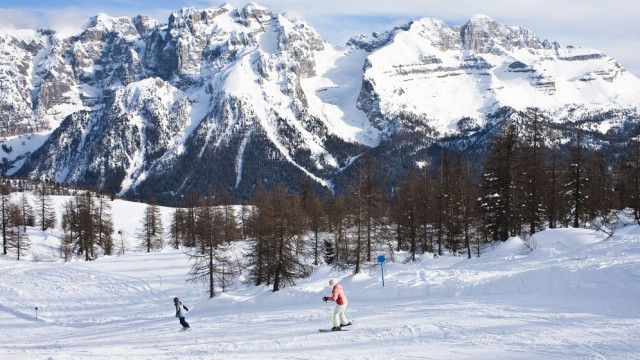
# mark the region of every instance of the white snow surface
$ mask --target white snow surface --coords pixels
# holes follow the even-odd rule
[[[357,108],[357,100],[360,90],[364,71],[362,65],[369,54],[363,50],[357,50],[349,48],[341,49],[325,43],[325,50],[314,52],[316,63],[317,76],[300,80],[308,102],[309,111],[323,120],[329,129],[339,136],[346,140],[360,143],[373,147],[378,145],[380,140],[379,130],[372,126],[364,112]]]
[[[210,299],[203,285],[184,282],[190,265],[185,249],[169,249],[148,253],[135,250],[135,233],[147,205],[116,200],[111,205],[116,234],[116,249],[125,244],[125,255],[102,257],[93,262],[60,260],[57,248],[61,234],[59,228],[44,232],[28,228],[32,245],[24,259],[18,262],[12,254],[0,256],[0,359],[420,359],[640,359],[640,227],[632,222],[618,228],[612,237],[587,229],[561,229],[541,231],[529,241],[531,252],[518,237],[485,249],[479,258],[423,255],[415,262],[403,262],[407,254],[398,254],[384,265],[385,283],[382,287],[379,266],[372,266],[358,276],[319,265],[312,276],[273,294],[269,289],[238,282],[233,288]],[[344,332],[319,333],[318,330],[331,327],[330,310],[320,299],[329,294],[328,279],[340,279],[349,299],[348,313],[355,323]],[[182,332],[171,300],[177,295],[190,309],[186,317],[193,330]],[[162,208],[167,227],[172,209]],[[234,252],[241,256],[243,248],[239,243]],[[67,198],[55,198],[60,206]]]

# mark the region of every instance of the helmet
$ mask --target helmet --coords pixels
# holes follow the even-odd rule
[[[176,296],[174,299],[174,303],[177,303],[179,300]]]
[[[332,278],[329,282],[329,286],[334,287],[337,282],[333,279]]]

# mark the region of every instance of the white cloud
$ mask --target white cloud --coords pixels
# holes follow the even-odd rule
[[[16,9],[6,9],[0,8],[0,29],[8,29],[10,30],[27,28],[31,29],[34,28],[38,28],[39,24],[38,19],[34,18],[30,12]]]
[[[41,22],[47,26],[40,26],[43,27],[53,29],[57,31],[62,36],[69,36],[79,34],[85,26],[88,18],[96,14],[91,14],[79,8],[71,7],[56,13],[47,12],[42,15]]]

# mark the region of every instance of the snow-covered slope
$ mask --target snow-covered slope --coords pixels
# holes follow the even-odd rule
[[[382,287],[379,266],[373,266],[362,274],[354,275],[319,265],[312,276],[273,294],[267,289],[237,282],[234,287],[210,300],[201,284],[185,283],[190,264],[183,249],[145,253],[134,250],[135,234],[146,205],[115,200],[112,208],[114,228],[123,234],[115,240],[126,245],[125,255],[103,257],[93,261],[61,262],[57,248],[61,237],[58,230],[44,232],[28,229],[33,248],[19,263],[13,255],[0,256],[0,356],[4,359],[66,359],[95,358],[164,359],[190,358],[225,359],[323,359],[327,358],[380,359],[400,358],[445,359],[498,358],[503,359],[635,359],[640,351],[640,227],[633,223],[621,224],[611,238],[587,229],[561,229],[539,232],[529,241],[532,251],[517,237],[484,250],[479,258],[422,255],[415,263],[403,261],[406,254],[396,254],[396,261],[384,263],[385,283]],[[332,278],[341,280],[349,299],[349,315],[355,324],[340,333],[319,333],[317,329],[330,327],[330,309],[320,299],[330,293],[326,283]],[[193,330],[181,333],[171,299],[177,295],[190,309],[186,317]],[[238,259],[242,259],[242,246],[234,248]],[[171,209],[161,208],[168,221]],[[66,199],[56,198],[59,205]]]

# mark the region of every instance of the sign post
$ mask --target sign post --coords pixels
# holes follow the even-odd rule
[[[382,287],[384,287],[384,268],[383,264],[385,261],[386,260],[384,255],[380,255],[378,258],[378,262],[380,263],[381,267],[381,273],[382,283]]]

